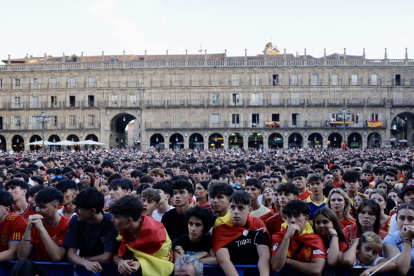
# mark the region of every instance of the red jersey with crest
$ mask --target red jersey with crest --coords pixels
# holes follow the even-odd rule
[[[17,214],[21,216],[25,219],[26,223],[27,223],[29,216],[32,215],[37,214],[36,209],[36,207],[30,204],[28,204],[28,206],[25,211],[21,214]],[[13,208],[11,208],[11,212],[14,212]]]
[[[36,228],[32,228],[31,243],[34,247],[32,250],[33,257],[33,261],[53,262],[45,248],[39,232]],[[70,218],[62,216],[59,222],[56,226],[52,227],[48,227],[44,226],[47,232],[52,239],[59,247],[63,247],[64,240],[69,226]]]
[[[10,241],[21,241],[21,240],[23,236],[27,225],[25,219],[21,216],[14,213],[9,213],[8,215],[0,225],[0,252],[2,252],[8,250],[8,246]]]

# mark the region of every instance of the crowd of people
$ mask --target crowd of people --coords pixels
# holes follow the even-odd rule
[[[51,262],[66,261],[94,273],[103,271],[103,264],[115,263],[121,275],[203,275],[203,265],[219,265],[226,275],[238,275],[234,265],[257,264],[259,274],[268,276],[272,271],[292,275],[342,275],[344,269],[358,267],[363,269],[362,275],[392,271],[405,276],[414,262],[413,240],[414,236],[414,151],[409,148],[394,149],[329,149],[211,150],[181,150],[145,151],[130,149],[35,152],[0,153],[0,262],[13,260]],[[17,264],[15,270],[30,266]]]

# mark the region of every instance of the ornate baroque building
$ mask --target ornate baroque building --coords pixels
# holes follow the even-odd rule
[[[316,147],[339,147],[343,141],[351,147],[373,147],[396,145],[413,145],[414,61],[409,59],[406,51],[404,59],[394,60],[388,59],[385,51],[384,59],[366,59],[364,51],[361,56],[334,53],[317,58],[306,54],[296,55],[281,53],[269,43],[261,55],[227,56],[226,52],[220,54],[176,55],[116,55],[89,56],[76,55],[57,57],[46,56],[3,60],[4,64],[0,66],[0,150],[34,149],[28,143],[42,140],[42,124],[35,118],[43,111],[52,118],[45,125],[45,140],[57,142],[61,140],[79,141],[91,139],[105,143],[110,147],[122,147],[126,145],[125,126],[134,119],[134,127],[130,129],[135,146],[143,148],[212,148],[232,148]]]

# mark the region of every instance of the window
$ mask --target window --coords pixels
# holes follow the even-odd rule
[[[291,80],[290,78],[291,85],[298,85],[298,75],[296,74],[292,75],[291,76]]]
[[[215,104],[219,104],[220,101],[219,94],[212,94],[212,103]]]
[[[292,114],[292,126],[296,127],[299,123],[299,114]]]
[[[72,56],[71,58],[71,62],[77,62],[77,60],[78,60],[76,56]]]
[[[298,105],[300,104],[300,100],[299,93],[291,93],[291,99],[292,105]]]
[[[191,75],[191,85],[194,86],[199,86],[199,80],[198,75]]]
[[[76,120],[75,115],[69,115],[68,118],[68,125],[72,127],[75,126]]]
[[[4,80],[0,79],[0,89],[4,88],[3,87],[3,81]]]
[[[51,78],[51,82],[52,88],[57,88],[57,78]]]
[[[239,124],[240,122],[239,117],[241,116],[238,114],[232,114],[232,124]]]
[[[398,93],[394,93],[393,98],[393,104],[402,104],[403,102],[403,94],[399,92]]]
[[[112,104],[118,104],[118,95],[111,95]]]
[[[232,94],[232,100],[234,105],[236,105],[240,103],[241,103],[240,98],[240,94],[236,93],[238,94]]]
[[[20,79],[15,79],[15,89],[20,89],[21,87],[21,83]]]
[[[259,86],[260,84],[260,75],[258,74],[252,74],[252,86]]]
[[[334,86],[338,85],[338,81],[339,83],[338,79],[339,79],[337,74],[333,74],[331,77],[331,85],[336,85]]]
[[[180,114],[173,114],[172,117],[172,123],[177,124],[181,123],[180,122]]]
[[[71,87],[75,87],[76,85],[76,78],[74,77],[70,77],[70,85]]]
[[[239,75],[237,74],[233,74],[232,77],[232,86],[238,86],[239,84]]]
[[[90,126],[94,126],[95,124],[95,115],[87,115],[87,125]]]
[[[69,96],[69,101],[70,107],[75,107],[76,105],[76,97],[74,96]]]
[[[90,107],[94,107],[94,95],[88,95],[88,106]]]
[[[319,84],[318,81],[318,75],[316,74],[312,74],[311,83],[313,85],[318,85]]]
[[[110,62],[117,62],[118,60],[116,58],[112,57],[110,58]]]
[[[57,97],[55,96],[51,96],[51,103],[52,107],[57,105]]]
[[[154,104],[156,105],[160,105],[161,103],[161,95],[158,93],[153,95],[154,99]]]
[[[396,86],[400,86],[401,84],[401,75],[400,74],[396,74],[395,77],[395,84]]]
[[[279,93],[272,93],[271,96],[271,101],[272,105],[279,105]]]
[[[29,117],[29,127],[31,127],[33,129],[38,128],[41,124],[42,123],[38,122],[36,118],[37,118],[36,116],[33,116]]]
[[[211,79],[212,81],[212,86],[219,86],[219,75],[212,75]]]
[[[371,74],[371,85],[377,85],[378,83],[377,74]]]
[[[39,108],[40,106],[39,97],[37,96],[33,96],[32,99],[32,107],[35,108]]]
[[[51,116],[51,120],[52,126],[53,126],[57,127],[58,125],[58,116]]]
[[[259,93],[252,93],[251,96],[251,103],[254,104],[258,104],[260,100],[260,96]]]
[[[276,122],[280,121],[280,117],[279,114],[272,114],[272,121],[278,121]]]
[[[20,107],[21,103],[21,98],[19,97],[14,97],[14,106],[16,107]]]
[[[378,121],[379,119],[379,114],[371,114],[371,120],[374,121]]]
[[[136,104],[137,102],[137,95],[130,95],[130,104]]]
[[[33,78],[33,89],[39,89],[40,88],[39,85],[39,79],[37,78]]]
[[[220,114],[212,114],[212,123],[215,124],[220,124]]]
[[[88,83],[89,87],[95,87],[95,80],[93,76],[89,76],[91,77],[88,77]]]
[[[252,127],[255,127],[260,123],[259,118],[260,117],[259,114],[252,114]]]
[[[279,75],[278,74],[274,74],[273,77],[273,86],[275,86],[279,85]]]
[[[354,85],[358,85],[358,75],[356,74],[352,74],[351,77],[351,84]]]
[[[20,116],[14,116],[14,126],[19,127],[21,126],[22,122],[22,117]]]
[[[0,129],[3,129],[3,117],[0,117]]]

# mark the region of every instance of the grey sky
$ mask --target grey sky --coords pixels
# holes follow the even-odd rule
[[[33,0],[10,1],[0,0],[2,35],[0,50],[0,59],[6,59],[9,53],[12,58],[23,57],[27,54],[36,56],[69,54],[100,55],[103,50],[107,54],[122,54],[123,49],[128,54],[143,54],[145,49],[150,54],[165,54],[166,49],[171,54],[184,54],[186,49],[191,53],[198,53],[199,48],[207,49],[208,53],[220,53],[227,49],[229,55],[243,55],[246,48],[248,55],[255,55],[262,52],[266,43],[271,41],[282,51],[286,48],[287,53],[302,52],[307,47],[307,53],[318,57],[323,56],[323,49],[327,48],[327,54],[336,52],[343,53],[343,48],[347,48],[347,54],[362,55],[362,49],[366,48],[366,58],[384,58],[384,48],[388,48],[388,58],[404,59],[405,47],[408,47],[409,57],[414,58],[414,39],[411,32],[414,1],[408,0],[385,1],[381,0],[316,1],[244,0],[212,0],[208,1],[188,0],[75,0],[69,1]]]

